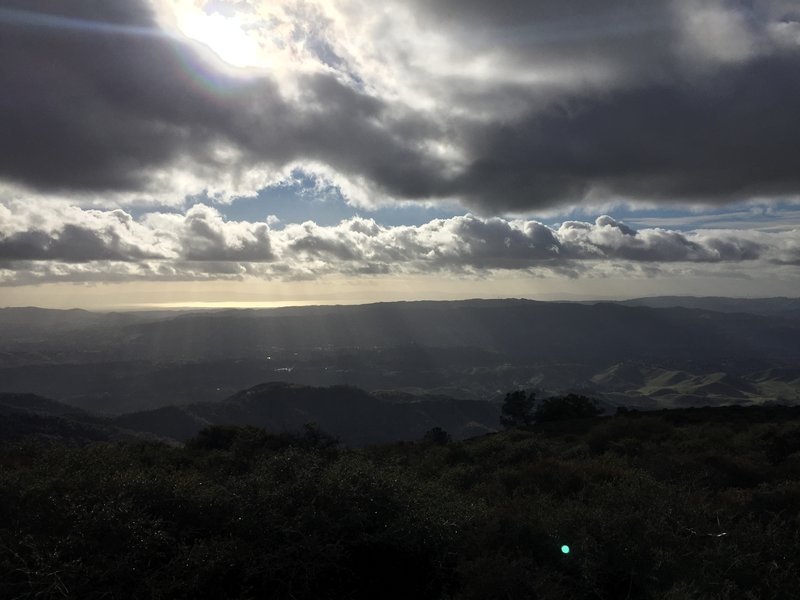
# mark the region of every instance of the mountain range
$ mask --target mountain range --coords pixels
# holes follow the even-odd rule
[[[56,401],[29,394],[0,394],[0,437],[36,435],[41,437],[79,442],[124,440],[139,437],[182,443],[211,425],[246,425],[260,427],[272,432],[294,432],[311,423],[351,447],[405,440],[420,440],[429,429],[440,427],[458,440],[498,430],[500,407],[497,403],[430,396],[416,396],[395,392],[373,393],[349,386],[335,386],[322,388],[275,382],[244,390],[222,401],[168,407],[122,415],[113,418],[94,415]]]
[[[0,392],[38,394],[100,415],[115,416],[174,406],[214,404],[260,384],[279,381],[302,386],[351,386],[370,392],[404,393],[422,403],[433,397],[496,403],[516,387],[539,391],[540,395],[576,392],[594,396],[610,409],[621,405],[645,408],[731,404],[796,403],[800,398],[800,300],[788,298],[750,299],[662,297],[616,302],[574,303],[509,299],[444,302],[404,302],[351,306],[286,307],[281,309],[104,313],[23,308],[0,309]],[[196,409],[201,420],[209,411]]]

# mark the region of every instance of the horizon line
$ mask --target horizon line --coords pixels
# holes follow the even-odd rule
[[[346,302],[320,299],[310,300],[240,301],[202,301],[143,303],[112,305],[105,307],[83,308],[78,306],[57,308],[33,305],[0,306],[0,310],[19,309],[34,309],[60,311],[80,311],[101,313],[124,312],[150,312],[167,311],[172,312],[228,310],[265,310],[285,308],[339,307],[352,306],[366,306],[383,304],[417,303],[428,302],[447,303],[483,301],[524,301],[562,303],[619,303],[640,300],[672,298],[695,299],[750,300],[800,300],[800,296],[721,296],[681,294],[621,297],[581,297],[577,295],[564,294],[557,297],[533,297],[515,296],[493,297],[472,297],[452,299],[405,299],[359,302]]]

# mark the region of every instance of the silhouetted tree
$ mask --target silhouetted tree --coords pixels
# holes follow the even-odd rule
[[[510,428],[531,425],[534,420],[533,407],[535,403],[535,393],[526,394],[522,389],[506,394],[501,412],[501,423],[506,428]]]
[[[338,438],[322,430],[317,423],[312,422],[304,424],[303,429],[303,437],[304,445],[308,447],[320,449],[328,449],[335,448],[340,443]]]
[[[440,427],[436,426],[429,430],[424,434],[423,441],[425,443],[435,445],[445,445],[451,441],[451,437],[449,433]]]
[[[575,419],[588,418],[600,415],[603,411],[596,403],[595,401],[585,396],[574,394],[569,394],[565,396],[558,396],[544,399],[536,409],[534,416],[536,422],[548,422]]]

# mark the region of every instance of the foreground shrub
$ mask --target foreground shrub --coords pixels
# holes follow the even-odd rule
[[[579,427],[539,425],[460,442],[432,440],[356,450],[343,448],[314,428],[295,434],[271,434],[252,428],[212,428],[179,449],[156,444],[92,445],[80,448],[15,442],[0,449],[0,597],[5,598],[404,598],[438,599],[591,598],[792,598],[800,585],[800,472],[794,461],[794,423],[770,415],[751,425],[738,412],[728,421],[723,411],[702,417],[652,414],[587,419]]]

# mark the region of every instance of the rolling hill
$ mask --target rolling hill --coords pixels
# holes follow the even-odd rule
[[[499,425],[499,405],[487,402],[447,398],[388,394],[372,394],[351,386],[337,386],[318,388],[277,382],[259,385],[240,392],[221,402],[200,403],[123,415],[114,419],[113,423],[123,428],[147,432],[184,442],[209,425],[248,425],[260,427],[272,432],[298,431],[307,423],[315,423],[324,431],[337,437],[347,444],[356,446],[391,441],[420,439],[428,429],[439,426],[460,439],[496,430]]]
[[[5,309],[0,315],[0,391],[39,394],[97,413],[116,415],[171,406],[223,401],[238,391],[272,380],[319,387],[350,385],[370,391],[403,390],[420,396],[441,394],[465,399],[497,401],[509,390],[522,387],[552,394],[575,392],[598,396],[610,405],[628,404],[644,408],[709,403],[796,402],[800,396],[800,320],[789,317],[794,300],[664,299],[632,301],[668,304],[678,302],[708,307],[727,306],[732,312],[677,306],[656,308],[615,303],[567,303],[520,300],[481,300],[450,302],[404,302],[351,306],[290,307],[281,309],[109,314],[35,309]],[[714,380],[720,372],[736,382]]]

